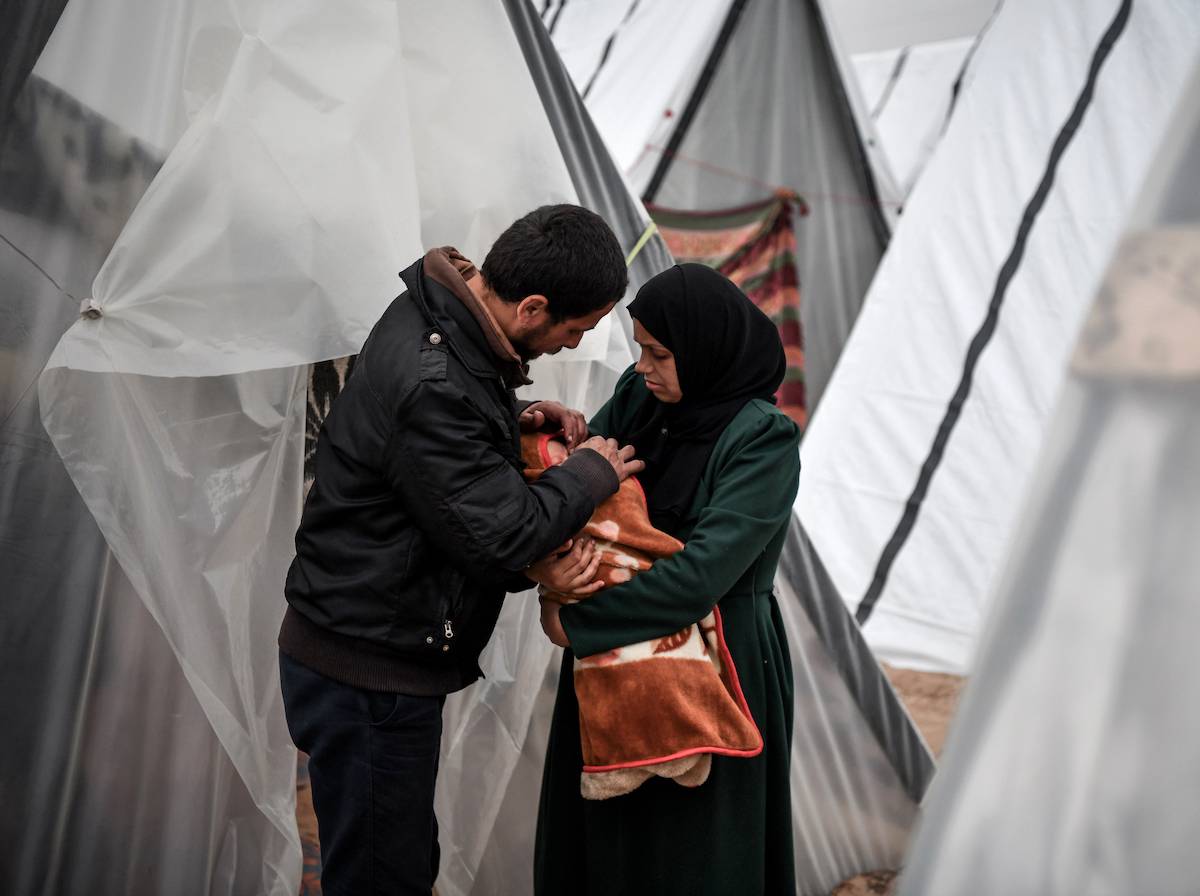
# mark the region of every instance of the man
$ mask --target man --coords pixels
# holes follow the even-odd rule
[[[285,589],[289,606],[279,635],[281,675],[288,726],[296,745],[307,753],[323,861],[322,886],[327,896],[410,893],[430,894],[439,860],[433,802],[444,697],[479,678],[478,657],[493,631],[505,591],[525,590],[548,564],[534,564],[562,547],[623,479],[643,466],[613,440],[588,439],[582,415],[549,401],[522,409],[520,424],[561,428],[578,450],[531,485],[523,480],[515,386],[527,383],[526,363],[535,356],[575,347],[624,294],[627,278],[622,251],[602,219],[579,206],[541,207],[512,224],[496,241],[479,271],[453,249],[433,250],[401,274],[408,290],[391,304],[363,346],[351,377],[327,417],[315,453],[315,481],[306,501]]]

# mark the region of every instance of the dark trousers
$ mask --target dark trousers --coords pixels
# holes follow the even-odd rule
[[[322,889],[325,896],[430,895],[440,859],[433,803],[439,753],[444,697],[416,697],[365,690],[338,683],[281,654],[279,667],[289,733],[298,748],[308,754],[313,801],[319,829],[322,865]]]

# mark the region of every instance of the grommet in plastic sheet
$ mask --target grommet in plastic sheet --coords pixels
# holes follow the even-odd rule
[[[429,343],[433,345],[439,345],[442,341],[442,337],[439,333],[435,332],[431,333],[428,339]]]
[[[85,298],[80,303],[80,314],[81,318],[92,320],[100,319],[103,315],[101,307],[91,298]]]
[[[425,640],[426,643],[432,645],[435,639],[431,636],[427,636]]]

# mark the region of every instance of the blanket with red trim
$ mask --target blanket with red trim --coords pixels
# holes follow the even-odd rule
[[[578,700],[583,763],[580,792],[586,799],[603,799],[628,793],[656,774],[692,788],[707,781],[713,755],[754,756],[761,752],[763,742],[745,700],[723,634],[719,609],[715,610],[695,624],[667,636],[575,660],[573,675]],[[644,492],[634,477],[598,507],[582,532],[594,539],[601,555],[598,577],[608,586],[625,582],[660,560],[683,549],[683,544],[650,524]],[[521,437],[527,477],[531,479],[568,456],[565,444],[552,436],[533,433]],[[544,597],[570,604],[571,598],[547,592]]]

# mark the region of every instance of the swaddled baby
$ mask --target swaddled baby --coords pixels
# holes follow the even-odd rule
[[[654,774],[687,786],[698,786],[708,779],[712,755],[757,756],[763,742],[750,714],[723,636],[719,611],[715,609],[708,616],[680,632],[587,657],[574,659],[574,683],[579,705],[583,765],[580,790],[586,799],[602,799],[630,792]],[[594,539],[601,556],[597,576],[607,587],[618,585],[684,548],[681,542],[651,525],[642,486],[632,477],[623,481],[618,492],[600,505],[581,533]],[[565,460],[569,450],[557,437],[533,433],[521,436],[527,479],[536,479],[543,470]],[[543,597],[568,604],[576,599],[547,591]]]

